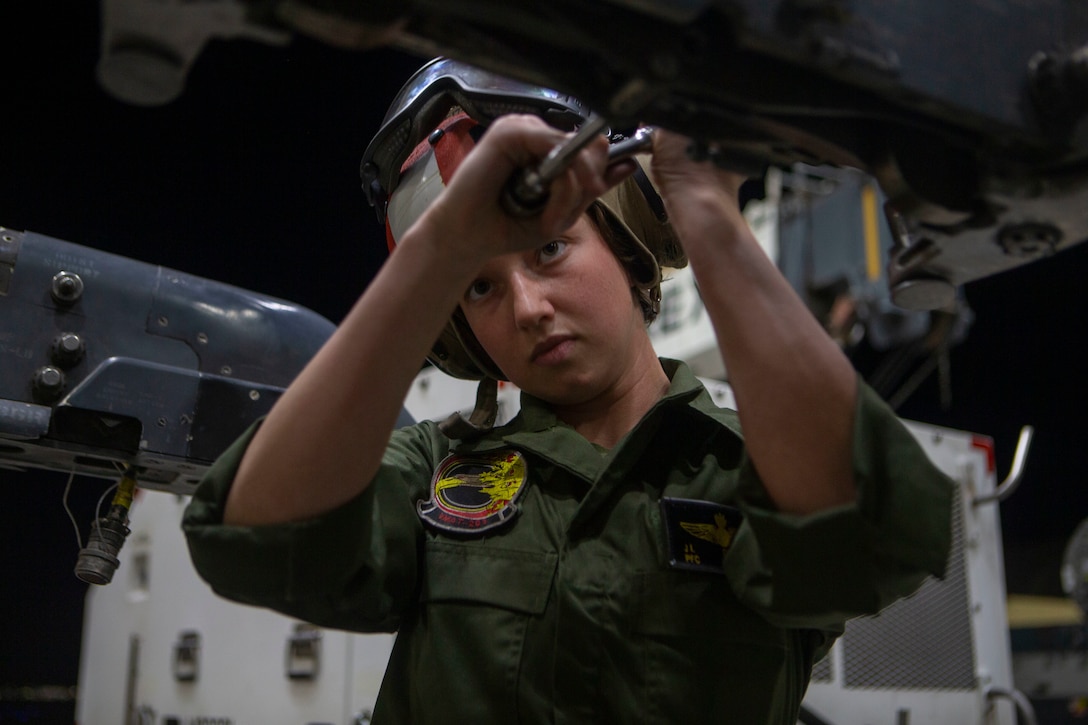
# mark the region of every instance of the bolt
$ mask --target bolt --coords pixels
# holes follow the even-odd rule
[[[53,342],[51,353],[51,358],[55,364],[63,368],[70,368],[81,360],[85,351],[85,343],[77,333],[63,332]]]
[[[53,366],[44,366],[35,371],[32,381],[32,385],[35,397],[42,401],[52,401],[59,397],[65,386],[65,376],[61,370]]]
[[[78,274],[62,271],[52,277],[51,294],[53,298],[58,304],[69,305],[75,303],[81,296],[84,289],[84,285],[82,280]]]

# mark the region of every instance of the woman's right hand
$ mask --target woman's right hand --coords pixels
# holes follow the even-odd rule
[[[449,185],[418,222],[430,226],[445,243],[461,245],[463,254],[479,256],[481,262],[493,256],[536,248],[560,235],[572,226],[593,200],[634,172],[633,162],[608,166],[608,140],[602,135],[582,149],[563,173],[551,183],[546,204],[539,213],[528,217],[511,216],[502,206],[501,198],[510,179],[522,170],[539,164],[552,149],[571,136],[550,126],[536,116],[510,115],[496,120],[456,170]]]

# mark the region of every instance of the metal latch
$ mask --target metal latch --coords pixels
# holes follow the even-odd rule
[[[199,671],[200,635],[198,631],[190,630],[180,632],[178,641],[174,644],[172,667],[174,678],[180,682],[193,682],[197,680]]]
[[[295,680],[314,680],[318,675],[320,668],[321,646],[322,634],[320,629],[313,625],[305,623],[296,623],[292,634],[288,636],[285,659],[285,672],[288,679]]]

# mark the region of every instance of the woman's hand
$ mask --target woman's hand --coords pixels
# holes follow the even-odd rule
[[[653,156],[651,170],[654,181],[663,199],[670,222],[675,230],[694,269],[698,267],[705,249],[749,237],[750,232],[739,205],[739,190],[745,179],[743,175],[720,167],[710,161],[695,161],[690,152],[692,142],[690,138],[658,128],[654,133]]]
[[[685,136],[659,128],[654,132],[653,155],[653,169],[654,179],[662,194],[676,194],[696,188],[717,187],[721,189],[732,198],[737,198],[740,187],[746,179],[743,175],[720,167],[711,162],[694,160],[690,152],[693,142]]]
[[[481,260],[501,254],[535,248],[569,229],[593,200],[633,172],[635,166],[630,162],[609,167],[607,139],[602,135],[582,149],[563,173],[551,183],[546,204],[538,214],[528,217],[513,217],[501,207],[501,197],[512,177],[523,169],[535,166],[555,147],[571,136],[550,126],[536,116],[516,115],[503,117],[494,122],[455,172],[449,185],[420,221],[441,230],[443,241],[462,246],[464,253],[480,255]]]

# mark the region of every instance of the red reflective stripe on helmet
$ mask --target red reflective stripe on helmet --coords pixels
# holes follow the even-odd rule
[[[422,157],[433,147],[430,140],[436,132],[444,136],[448,130],[454,133],[463,133],[467,135],[467,130],[479,124],[464,113],[458,113],[442,121],[428,138],[416,145],[401,166],[400,173],[402,174]],[[458,123],[462,121],[467,121],[466,125]]]
[[[475,140],[469,131],[478,124],[466,115],[462,114],[453,118],[447,123],[440,127],[444,132],[434,145],[435,159],[444,184],[448,185],[457,168],[475,145]]]
[[[403,234],[429,206],[448,183],[463,160],[476,144],[471,130],[480,125],[463,112],[444,120],[428,139],[417,145],[402,166],[400,180],[386,206],[385,223],[387,246],[391,252],[399,242],[399,235]]]
[[[396,246],[396,241],[389,223],[388,218],[387,218],[384,226],[385,230],[385,234],[387,245],[387,249],[391,254]]]

